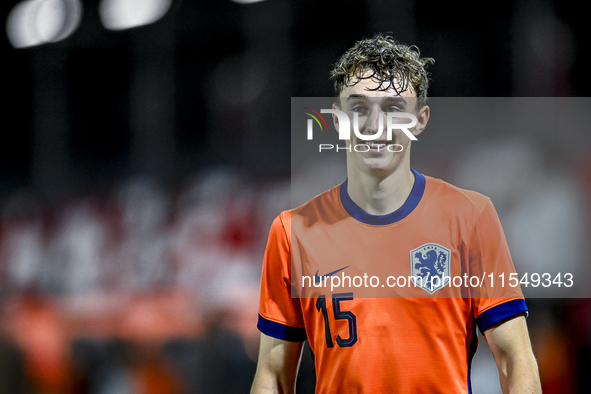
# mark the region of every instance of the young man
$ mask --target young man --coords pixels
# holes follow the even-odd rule
[[[478,342],[476,331],[478,327],[484,334],[496,359],[503,391],[507,393],[536,393],[541,392],[536,362],[532,352],[525,320],[527,310],[520,289],[488,282],[475,287],[471,282],[450,286],[451,278],[509,276],[514,270],[502,229],[491,201],[478,193],[457,188],[440,180],[422,175],[410,166],[411,137],[401,129],[394,128],[390,140],[386,139],[385,124],[399,113],[413,114],[417,123],[409,130],[415,138],[425,129],[431,113],[426,101],[428,80],[425,68],[433,59],[420,58],[418,50],[379,35],[359,42],[342,56],[332,73],[337,99],[334,107],[357,120],[359,135],[352,132],[346,146],[364,145],[363,149],[347,149],[347,181],[296,209],[281,213],[272,225],[264,258],[258,328],[262,331],[259,358],[252,393],[293,393],[304,340],[308,340],[315,359],[318,393],[470,393],[470,363]],[[322,285],[337,278],[343,278],[343,286],[335,291]],[[333,119],[337,129],[347,126],[336,115]],[[364,285],[351,283],[351,277],[364,277]],[[360,137],[376,134],[385,131],[372,142]],[[416,277],[405,284],[390,279]],[[367,285],[368,272],[376,280]]]

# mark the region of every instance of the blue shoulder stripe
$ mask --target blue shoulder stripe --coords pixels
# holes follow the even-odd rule
[[[495,324],[521,313],[528,314],[528,309],[524,299],[516,299],[498,305],[486,311],[478,316],[476,321],[482,333],[483,332]]]
[[[306,332],[304,327],[294,327],[285,325],[265,319],[259,313],[259,317],[257,327],[261,332],[269,336],[280,339],[293,342],[304,342],[307,338]]]

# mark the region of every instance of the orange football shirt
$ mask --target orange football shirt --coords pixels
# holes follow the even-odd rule
[[[317,379],[316,393],[391,393],[395,392],[470,393],[470,364],[477,347],[477,326],[483,332],[493,325],[518,314],[528,313],[520,288],[508,286],[508,276],[515,271],[500,222],[490,199],[476,192],[460,189],[438,179],[426,177],[412,168],[415,178],[413,189],[402,207],[389,215],[371,215],[357,207],[348,196],[345,182],[318,196],[299,208],[281,213],[272,224],[263,263],[258,329],[267,335],[289,341],[308,341],[314,356]]]

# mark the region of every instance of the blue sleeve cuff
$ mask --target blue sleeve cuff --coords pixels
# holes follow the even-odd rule
[[[477,317],[476,321],[482,333],[493,325],[516,315],[524,313],[527,318],[528,310],[524,299],[516,299],[498,305],[484,312]]]
[[[264,318],[259,314],[258,322],[257,327],[261,332],[269,336],[280,339],[293,342],[304,342],[307,338],[306,332],[304,327],[294,327],[285,325],[268,320]]]

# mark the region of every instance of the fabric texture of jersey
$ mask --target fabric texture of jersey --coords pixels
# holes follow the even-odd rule
[[[403,206],[392,214],[380,216],[370,215],[355,205],[348,196],[346,182],[318,196],[299,208],[281,213],[272,223],[263,264],[258,329],[266,335],[289,341],[308,341],[316,359],[317,393],[390,393],[395,392],[470,393],[470,363],[477,346],[477,326],[483,332],[494,324],[527,311],[520,288],[488,283],[477,288],[465,287],[422,288],[414,286],[402,288],[383,286],[386,274],[395,278],[423,274],[438,265],[441,273],[444,267],[449,276],[495,276],[515,272],[500,222],[490,199],[476,192],[464,190],[412,170],[415,176],[413,189]],[[379,277],[381,285],[348,286],[332,290],[326,285],[333,276],[354,278],[365,275]]]

